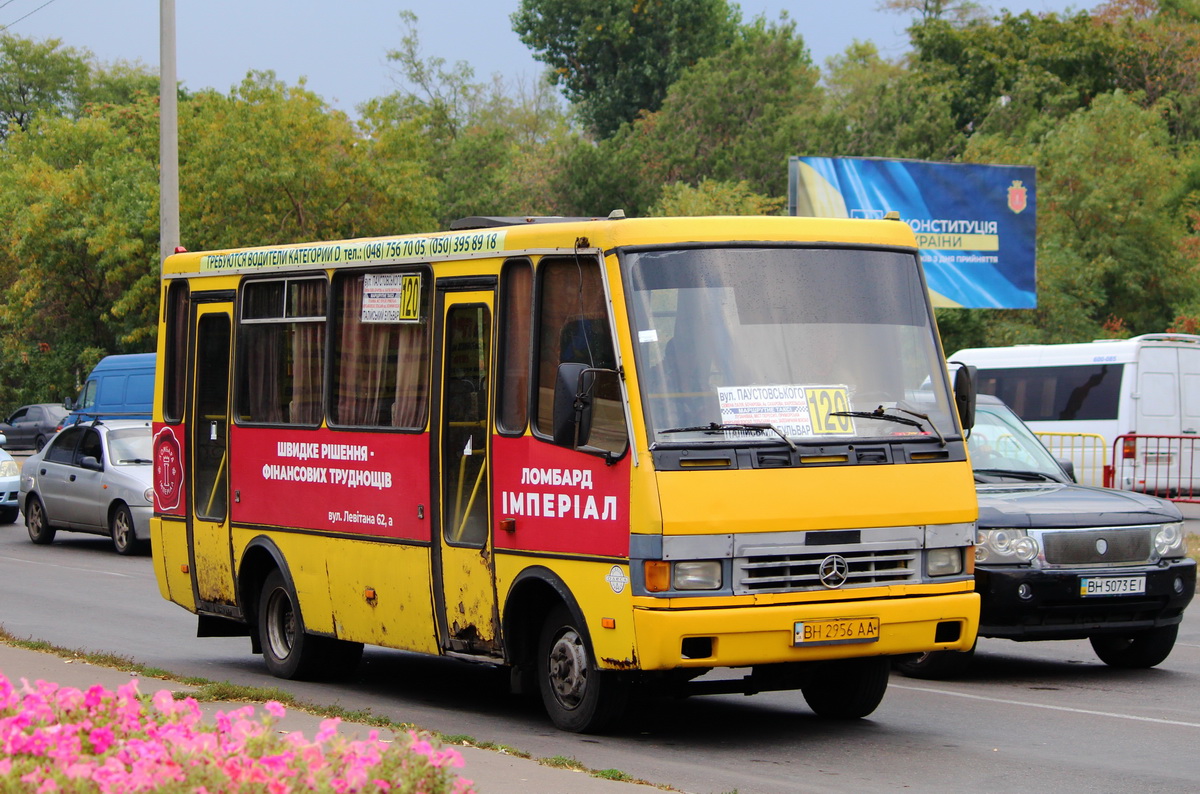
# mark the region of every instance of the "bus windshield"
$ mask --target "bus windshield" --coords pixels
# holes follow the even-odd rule
[[[860,438],[939,441],[956,434],[948,386],[914,254],[879,248],[733,247],[624,251],[622,269],[633,322],[637,369],[651,444],[727,443],[732,439],[781,443],[845,441]]]

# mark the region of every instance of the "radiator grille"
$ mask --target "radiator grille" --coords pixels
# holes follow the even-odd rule
[[[1042,535],[1041,542],[1046,565],[1090,565],[1100,563],[1144,563],[1149,561],[1155,527],[1138,526],[1130,527],[1061,531],[1045,531]]]
[[[847,551],[843,549],[816,550],[787,554],[768,554],[735,558],[735,593],[769,593],[792,592],[829,589],[821,583],[820,574],[822,562],[834,552],[844,558],[848,566],[847,580],[839,589],[902,583],[919,582],[919,550],[911,549],[879,549]]]

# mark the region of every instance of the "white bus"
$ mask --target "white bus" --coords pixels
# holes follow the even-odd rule
[[[1116,437],[1128,434],[1183,438],[1140,441],[1118,451],[1111,461],[1116,475],[1114,487],[1130,490],[1177,493],[1192,490],[1192,442],[1186,437],[1200,433],[1200,336],[1183,334],[1149,334],[1122,340],[1098,340],[1086,343],[962,349],[948,358],[977,368],[977,390],[1000,397],[1037,433],[1097,434],[1103,438],[1111,454]],[[1094,482],[1096,472],[1076,465],[1077,478],[1082,482]]]

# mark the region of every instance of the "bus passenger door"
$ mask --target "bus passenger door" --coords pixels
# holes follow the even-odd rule
[[[443,323],[436,337],[440,346],[438,388],[435,415],[434,457],[437,462],[436,495],[439,537],[434,540],[436,609],[442,648],[448,651],[488,655],[498,650],[498,624],[490,514],[491,496],[489,401],[494,291],[439,291],[436,315]]]
[[[198,601],[209,606],[219,604],[231,606],[235,603],[228,502],[228,466],[229,384],[232,308],[227,304],[199,304],[196,309],[194,362],[187,419],[189,430],[188,452],[190,459],[186,492],[192,503],[188,508],[192,576]]]

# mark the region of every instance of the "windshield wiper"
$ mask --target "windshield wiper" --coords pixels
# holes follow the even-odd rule
[[[881,405],[871,412],[857,411],[840,411],[830,412],[827,416],[844,416],[869,419],[874,419],[893,422],[915,427],[924,430],[925,422],[937,437],[941,446],[946,446],[945,439],[929,416],[896,406],[887,408]],[[924,423],[911,419],[886,413],[887,410],[896,410],[924,420]]]
[[[793,453],[797,451],[796,445],[781,431],[775,425],[768,423],[750,423],[728,424],[712,422],[705,426],[682,427],[665,429],[657,432],[664,434],[687,432],[702,432],[708,434],[722,433],[726,431],[753,431],[763,433],[772,432],[779,436]]]
[[[1028,470],[997,469],[989,468],[973,469],[975,474],[981,474],[991,476],[995,476],[1010,477],[1016,479],[1028,481],[1048,481],[1058,483],[1062,481],[1048,473],[1038,471]]]

